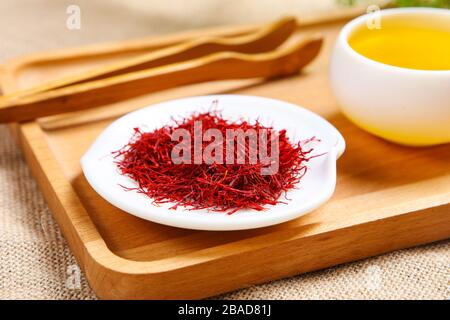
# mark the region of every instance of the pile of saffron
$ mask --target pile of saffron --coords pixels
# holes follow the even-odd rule
[[[224,119],[219,112],[205,112],[193,115],[180,121],[173,120],[173,124],[164,126],[148,133],[139,128],[134,128],[134,133],[128,144],[113,153],[119,172],[129,177],[137,183],[136,187],[121,186],[127,190],[134,190],[151,198],[154,204],[172,203],[171,210],[181,206],[188,210],[208,209],[212,211],[233,213],[241,209],[263,210],[266,205],[275,205],[279,203],[286,203],[279,198],[298,184],[307,170],[306,162],[311,159],[312,148],[306,148],[307,144],[315,139],[313,138],[293,144],[287,136],[286,130],[277,131],[272,127],[264,126],[257,121],[251,122],[240,120],[235,122]],[[176,129],[184,129],[194,135],[194,124],[200,120],[202,133],[209,129],[218,129],[226,138],[226,129],[246,131],[251,128],[257,132],[264,130],[268,133],[267,148],[270,154],[272,139],[278,139],[278,169],[274,174],[265,175],[261,173],[261,169],[270,165],[258,159],[257,163],[249,163],[250,151],[248,146],[244,147],[246,163],[218,163],[175,163],[172,159],[172,149],[180,143],[171,138]],[[235,161],[238,157],[237,138],[235,137],[232,143],[236,146],[234,153]],[[225,139],[223,145],[223,155],[226,156],[226,147],[230,142]],[[202,141],[202,152],[212,142]],[[192,151],[194,148],[194,141],[192,141]]]

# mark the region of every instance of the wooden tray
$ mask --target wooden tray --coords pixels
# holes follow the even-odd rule
[[[335,37],[347,17],[338,21],[306,20],[297,34],[319,31],[326,36],[326,45],[318,60],[302,75],[268,82],[253,80],[210,83],[174,89],[87,111],[44,118],[37,121],[13,125],[18,141],[54,215],[95,292],[102,298],[201,298],[271,280],[450,237],[450,145],[414,149],[391,144],[368,134],[356,127],[340,114],[329,88],[327,76],[327,63]],[[108,204],[91,189],[81,172],[79,159],[100,132],[119,115],[154,102],[190,95],[227,92],[266,96],[281,99],[304,106],[325,117],[341,131],[347,142],[347,150],[338,163],[338,180],[335,194],[328,203],[312,213],[290,222],[257,230],[229,232],[206,232],[180,229],[156,224],[131,216]],[[35,55],[15,60],[4,66],[2,85],[5,93],[93,66],[140,53],[191,37],[207,34],[226,34],[245,32],[247,28],[198,31],[172,36]]]

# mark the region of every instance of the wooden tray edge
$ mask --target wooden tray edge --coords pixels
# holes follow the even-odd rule
[[[240,250],[230,254],[231,247],[218,258],[211,260],[210,251],[216,248],[206,249],[204,253],[205,259],[196,258],[197,262],[183,266],[177,258],[167,259],[156,268],[154,262],[138,262],[121,258],[109,250],[78,198],[68,202],[62,200],[55,191],[75,193],[59,168],[49,168],[56,164],[45,160],[45,152],[36,152],[32,139],[42,142],[38,137],[40,129],[36,123],[28,123],[21,126],[20,139],[24,153],[50,207],[68,242],[94,290],[101,298],[110,299],[140,298],[163,299],[201,298],[283,277],[321,269],[327,267],[368,257],[386,252],[444,239],[450,237],[450,203],[384,219],[372,221],[334,231],[296,238],[294,234],[298,231],[293,230],[293,236],[282,239],[277,244],[253,250],[250,239],[246,250]],[[258,273],[258,278],[242,280],[239,274],[227,271],[230,265],[242,264],[243,259],[250,262],[247,268],[252,268],[253,261],[265,261],[270,267]],[[377,233],[383,237],[383,242],[362,243],[355,256],[355,249],[348,244],[357,243],[362,237]],[[88,224],[92,227],[82,235],[77,228],[81,217],[83,225]],[[308,261],[310,255],[322,255],[323,259],[317,265]],[[408,237],[400,238],[393,236],[399,233],[406,234],[413,231],[416,236],[413,242]],[[167,287],[166,283],[177,283],[177,287]],[[391,239],[390,247],[386,247],[386,239]],[[289,261],[291,267],[286,270],[285,261]],[[198,286],[198,283],[208,283],[208,287]],[[234,281],[221,282],[225,277]],[[51,178],[45,173],[52,171]],[[71,208],[70,213],[64,208]],[[273,251],[280,253],[274,256]],[[55,169],[59,172],[56,176]]]
[[[93,289],[103,298],[125,298],[134,297],[139,293],[139,297],[150,298],[184,298],[188,297],[199,298],[223,292],[293,274],[315,270],[332,265],[325,263],[315,266],[302,266],[293,270],[279,273],[274,272],[261,279],[225,288],[219,283],[215,284],[214,290],[193,293],[180,291],[180,287],[176,287],[177,292],[130,292],[127,283],[138,285],[142,283],[157,285],[162,277],[166,280],[173,276],[174,271],[180,271],[182,268],[173,268],[157,272],[151,270],[141,271],[147,268],[144,262],[137,262],[121,258],[109,250],[91,220],[82,222],[90,224],[94,231],[90,230],[85,234],[80,234],[75,227],[81,214],[75,215],[70,214],[65,208],[81,207],[75,210],[85,210],[75,192],[56,162],[38,158],[46,155],[39,154],[31,143],[38,140],[32,135],[38,130],[43,134],[38,124],[32,123],[12,126],[17,136],[26,158],[56,219],[71,247],[79,263],[85,271]],[[359,257],[362,258],[381,253],[406,247],[443,239],[450,237],[450,228],[446,229],[433,228],[435,223],[423,228],[423,234],[433,230],[432,236],[423,235],[413,242],[406,241],[393,244],[389,250],[381,250],[376,247],[363,249],[370,253]],[[450,219],[448,215],[450,204],[422,210],[415,213],[417,219],[422,219],[428,221],[435,220],[450,226]],[[332,236],[333,240],[348,234],[338,235],[332,235],[324,233],[306,238],[302,238],[302,245],[298,240],[296,246],[303,246],[307,243],[311,244],[318,241],[326,243]],[[405,215],[386,219],[384,223],[389,224],[391,229],[402,228],[411,218]],[[231,263],[243,258],[240,253],[222,258],[220,263]],[[355,259],[347,259],[348,252],[343,252],[340,256],[335,256],[333,264],[347,262]],[[72,192],[72,203],[62,203],[60,196],[61,192]],[[371,228],[373,222],[369,222],[359,225],[361,234]],[[183,268],[184,271],[193,272],[200,266],[212,262],[202,262],[205,263]],[[267,254],[264,248],[254,251],[263,257]],[[288,244],[292,245],[295,240],[278,244],[282,248]],[[55,168],[47,169],[55,164],[59,176],[55,176]],[[19,58],[16,62],[27,61],[27,58]],[[359,233],[355,230],[342,229],[347,231]],[[211,285],[215,283],[213,279],[209,279]],[[40,166],[43,160],[46,167]],[[7,74],[11,67],[4,70]],[[52,171],[52,178],[47,174]],[[2,84],[7,81],[2,78]],[[431,213],[434,219],[429,219]],[[99,249],[104,250],[99,255]],[[357,241],[357,236],[352,240]],[[66,227],[70,222],[70,228]]]

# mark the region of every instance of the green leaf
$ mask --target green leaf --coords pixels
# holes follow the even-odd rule
[[[450,0],[392,0],[392,2],[395,6],[402,7],[429,7],[446,8],[450,8]],[[348,6],[353,6],[359,4],[367,3],[367,1],[351,0],[337,0],[337,3],[341,5]]]

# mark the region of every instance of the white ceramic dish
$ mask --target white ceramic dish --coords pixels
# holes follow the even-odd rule
[[[115,121],[101,134],[82,158],[81,163],[85,177],[96,192],[113,205],[131,214],[157,223],[184,228],[204,230],[236,230],[263,227],[291,220],[315,209],[329,199],[334,192],[336,180],[336,160],[344,152],[345,142],[340,133],[329,123],[319,116],[303,108],[282,101],[259,97],[236,95],[215,95],[194,97],[169,101],[144,108],[129,114]],[[135,127],[141,127],[145,130],[151,130],[171,122],[171,116],[180,117],[188,116],[197,111],[208,111],[214,100],[218,100],[218,108],[226,119],[236,119],[243,118],[251,120],[258,118],[264,125],[272,125],[277,129],[285,128],[290,139],[298,141],[315,136],[323,140],[314,147],[317,154],[326,152],[325,155],[312,159],[309,163],[309,170],[302,180],[298,188],[287,193],[288,203],[269,206],[263,211],[241,210],[231,215],[203,210],[185,210],[181,208],[170,210],[170,204],[160,205],[153,205],[151,199],[134,191],[126,191],[119,185],[136,186],[132,179],[119,174],[110,152],[120,149],[129,141]]]
[[[330,79],[333,91],[342,110],[355,124],[372,133],[388,140],[402,144],[418,146],[439,144],[450,142],[450,70],[420,70],[403,68],[385,64],[369,59],[353,50],[347,41],[354,31],[368,23],[373,26],[373,19],[378,19],[381,28],[390,18],[399,16],[407,18],[408,23],[440,26],[445,30],[450,30],[450,10],[444,9],[420,8],[400,8],[383,10],[379,12],[358,17],[347,24],[341,31],[335,45],[330,64]],[[369,32],[378,32],[376,28]]]

